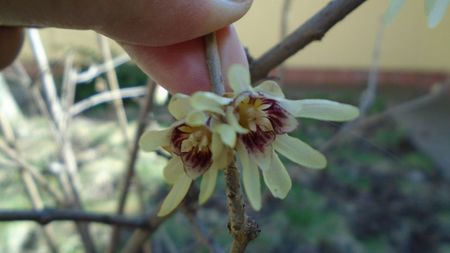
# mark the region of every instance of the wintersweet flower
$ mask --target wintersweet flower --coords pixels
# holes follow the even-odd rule
[[[190,97],[182,94],[177,94],[171,100],[169,104],[169,111],[178,121],[170,127],[166,129],[146,132],[142,135],[139,143],[142,150],[150,152],[162,147],[169,151],[173,155],[163,170],[164,177],[169,184],[173,184],[172,188],[164,200],[158,213],[158,216],[165,216],[174,210],[182,201],[190,188],[192,181],[201,176],[202,180],[200,186],[199,200],[200,204],[206,202],[213,192],[215,188],[218,171],[226,167],[233,158],[233,154],[230,148],[231,143],[227,146],[222,140],[226,135],[222,137],[219,130],[223,128],[216,120],[213,114],[193,109],[190,105]]]
[[[353,106],[332,101],[320,99],[290,100],[286,99],[281,89],[275,81],[265,81],[253,88],[250,81],[250,74],[247,68],[240,65],[233,65],[230,69],[228,79],[234,94],[234,101],[224,109],[228,123],[234,130],[237,136],[236,149],[242,170],[244,188],[252,207],[256,210],[261,209],[260,169],[265,183],[274,197],[282,199],[286,197],[292,185],[290,176],[278,155],[279,154],[302,166],[317,169],[323,168],[327,165],[326,159],[321,153],[302,141],[286,134],[297,128],[298,124],[295,118],[300,117],[332,121],[347,121],[356,118],[360,112]]]

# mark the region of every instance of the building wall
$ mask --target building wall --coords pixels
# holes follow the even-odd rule
[[[432,71],[450,71],[450,12],[436,29],[429,29],[426,24],[426,17],[424,13],[423,2],[414,0],[406,3],[392,25],[386,27],[383,38],[380,59],[381,68],[393,70]],[[351,69],[365,69],[370,66],[377,33],[380,27],[380,20],[387,7],[388,0],[369,0],[352,13],[348,17],[338,24],[325,36],[321,42],[315,42],[287,61],[288,66],[293,67],[334,68]],[[280,39],[280,24],[283,0],[255,0],[250,12],[241,20],[236,25],[243,43],[247,45],[253,55],[258,56],[275,44]],[[293,0],[290,15],[289,30],[292,31],[330,1],[328,0]]]

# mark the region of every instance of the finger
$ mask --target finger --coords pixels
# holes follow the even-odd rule
[[[187,94],[200,90],[211,90],[208,72],[205,59],[206,59],[204,45],[202,37],[170,46],[160,47],[151,47],[127,45],[123,45],[124,48],[136,62],[140,67],[144,71],[173,94],[179,92]],[[226,73],[230,65],[235,64],[240,64],[247,65],[246,55],[240,43],[235,30],[231,25],[222,29],[217,32],[217,39],[221,62],[222,73]],[[227,83],[226,74],[223,80]]]
[[[9,27],[0,26],[0,70],[6,67],[14,61],[18,54],[21,48],[23,41],[23,34],[21,28]]]
[[[217,30],[230,24],[237,20],[245,14],[250,7],[252,0],[197,0],[193,1],[181,0],[167,0],[163,1],[135,0],[131,6],[127,1],[121,1],[117,4],[123,4],[127,5],[127,12],[119,8],[111,8],[110,18],[106,20],[106,24],[98,29],[102,33],[122,43],[151,46],[163,46],[193,39]]]

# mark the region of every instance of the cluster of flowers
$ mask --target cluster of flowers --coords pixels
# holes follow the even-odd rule
[[[279,154],[302,166],[319,169],[326,167],[326,158],[319,152],[300,140],[286,135],[299,125],[294,117],[302,117],[333,121],[348,121],[358,116],[358,109],[352,106],[322,99],[290,100],[286,98],[275,81],[264,81],[256,87],[251,87],[249,70],[242,65],[233,65],[228,74],[229,84],[233,92],[222,97],[210,92],[196,92],[191,97],[180,93],[173,96],[167,108],[177,121],[168,129],[144,132],[140,140],[140,147],[145,151],[153,151],[161,147],[166,148],[173,156],[164,169],[164,177],[173,187],[161,205],[158,215],[165,216],[175,209],[184,198],[193,180],[202,175],[200,187],[199,202],[201,204],[207,201],[214,191],[219,170],[226,168],[236,158],[241,171],[244,190],[252,207],[256,210],[261,209],[261,188],[260,171],[265,183],[275,198],[285,198],[291,187],[291,179],[285,167],[279,158]]]

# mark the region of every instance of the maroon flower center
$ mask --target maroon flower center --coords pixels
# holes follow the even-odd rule
[[[248,150],[254,152],[256,151],[263,152],[268,145],[272,144],[277,134],[283,134],[291,131],[297,127],[297,123],[294,117],[291,115],[283,108],[279,104],[276,100],[264,97],[251,96],[247,95],[238,103],[236,110],[238,116],[239,124],[243,127],[249,130],[249,133],[241,135],[240,137]]]
[[[172,151],[177,155],[181,157],[186,173],[195,177],[205,172],[212,164],[212,154],[210,148],[212,134],[207,128],[202,126],[198,127],[193,127],[183,124],[174,128],[171,138],[171,143]]]

